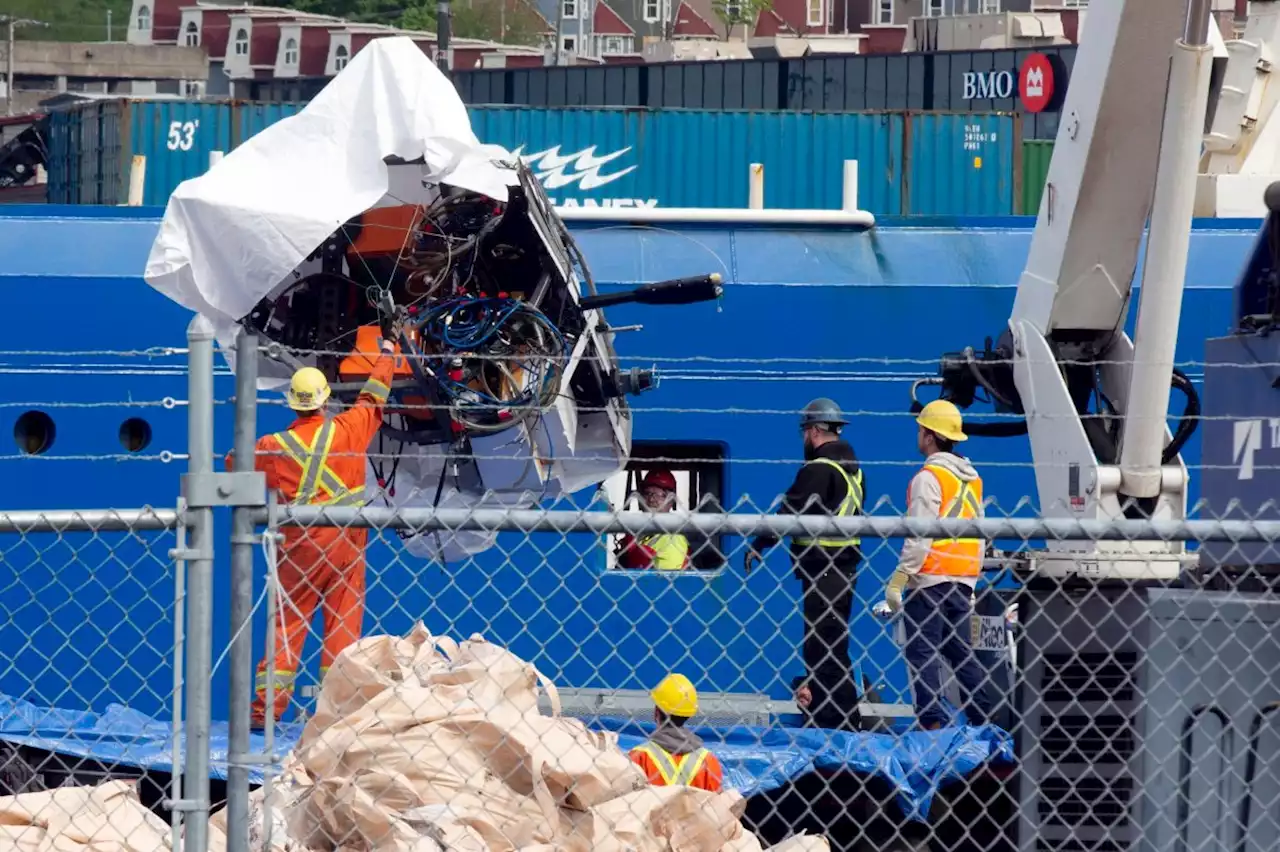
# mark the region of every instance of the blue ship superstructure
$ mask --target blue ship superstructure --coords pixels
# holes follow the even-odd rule
[[[716,499],[727,508],[767,508],[790,481],[800,457],[794,414],[815,395],[833,396],[854,416],[848,433],[867,470],[867,505],[901,511],[916,457],[906,391],[939,350],[964,344],[1004,320],[1028,249],[1032,220],[915,221],[910,227],[884,221],[873,231],[802,226],[684,225],[649,228],[580,223],[571,227],[602,292],[700,272],[722,271],[726,298],[664,314],[661,322],[618,337],[621,366],[657,367],[663,376],[660,391],[633,402],[635,452],[704,460]],[[44,451],[3,455],[5,490],[0,509],[174,507],[186,448],[184,331],[191,315],[147,286],[139,277],[158,227],[159,210],[43,207],[6,209],[0,222],[1,276],[10,287],[3,397],[24,447]],[[607,571],[608,542],[588,536],[503,533],[493,549],[460,562],[433,564],[406,554],[392,533],[371,545],[366,631],[401,633],[420,619],[437,633],[482,634],[528,659],[562,687],[643,689],[677,668],[711,691],[789,697],[791,679],[800,672],[799,586],[781,549],[747,578],[740,569],[740,541],[718,542],[729,561],[722,569],[672,575]],[[112,702],[162,718],[170,712],[174,636],[171,534],[11,535],[4,540],[2,645],[13,650],[0,679],[0,692],[48,705],[104,710]],[[1177,359],[1195,382],[1204,339],[1232,323],[1231,275],[1251,252],[1257,223],[1219,220],[1198,224],[1192,239],[1184,322]],[[869,614],[896,559],[898,542],[866,542],[853,634],[864,673],[886,701],[908,700],[905,672],[887,627]],[[971,452],[1001,510],[1024,511],[1035,484],[1023,441],[975,441]],[[227,547],[217,553],[214,654],[229,642]],[[219,363],[216,447],[230,449],[232,377]],[[264,393],[258,421],[261,432],[286,426],[289,414]],[[609,309],[611,325],[643,324],[653,317],[625,305]],[[227,704],[224,665],[214,674],[214,717]],[[229,520],[219,516],[214,542],[229,542]],[[261,648],[265,619],[258,607],[254,646]],[[1195,438],[1183,452],[1194,463],[1201,451]],[[586,507],[597,495],[579,492],[572,500]],[[60,305],[74,320],[51,321]]]

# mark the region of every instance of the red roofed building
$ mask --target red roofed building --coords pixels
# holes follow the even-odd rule
[[[637,48],[635,43],[636,31],[605,0],[596,0],[592,22],[592,55],[608,60],[613,57],[638,56]]]
[[[127,41],[136,44],[175,44],[202,48],[209,58],[209,81],[185,94],[262,100],[307,101],[360,50],[376,38],[406,35],[427,55],[434,58],[436,37],[434,33],[402,30],[384,25],[350,22],[334,17],[283,8],[213,0],[134,0]],[[527,67],[545,64],[543,49],[507,45],[488,41],[454,38],[452,45],[452,67],[459,70],[483,67]],[[551,28],[525,0],[504,0],[520,6],[519,14],[527,14],[532,27]]]
[[[676,10],[672,32],[672,38],[718,38],[722,36],[722,30],[717,30],[708,18],[701,14],[686,2],[681,0]]]

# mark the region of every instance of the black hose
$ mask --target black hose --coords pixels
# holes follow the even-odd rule
[[[1175,367],[1173,371],[1172,386],[1183,392],[1186,398],[1186,404],[1171,442],[1165,447],[1161,458],[1162,464],[1167,464],[1177,456],[1198,427],[1201,410],[1200,400],[1192,382],[1183,372]]]
[[[999,404],[1011,409],[1017,407],[1014,402],[996,389],[993,383],[989,381],[985,375],[981,365],[974,356],[974,350],[970,347],[964,351],[966,363],[972,375],[977,383],[986,390],[993,400]]]
[[[1197,428],[1201,411],[1200,399],[1193,383],[1181,370],[1174,368],[1170,386],[1182,392],[1186,398],[1186,404],[1171,441],[1162,452],[1162,464],[1166,464],[1176,458]],[[1028,422],[1024,419],[991,423],[973,422],[967,423],[964,428],[966,433],[975,437],[1002,438],[1020,436],[1028,433]],[[917,414],[923,406],[913,402],[910,413]],[[982,386],[995,396],[994,392],[987,382],[981,381]],[[976,363],[970,362],[976,378],[979,374]]]
[[[1002,438],[1019,436],[1027,434],[1028,426],[1026,418],[1015,420],[1007,420],[1002,422],[986,423],[976,423],[972,422],[964,424],[964,432],[968,435],[976,437]]]

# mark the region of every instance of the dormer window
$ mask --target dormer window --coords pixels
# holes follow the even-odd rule
[[[243,28],[238,28],[235,34],[234,43],[234,56],[248,56],[249,52],[249,36],[247,30]]]
[[[199,45],[199,29],[197,25],[194,21],[190,21],[185,25],[184,32],[184,45],[190,47],[194,47]]]
[[[335,50],[335,71],[341,71],[347,66],[349,59],[349,53],[348,48],[344,45],[338,45]]]
[[[292,38],[286,39],[284,50],[284,65],[296,65],[299,59],[298,52],[298,41]]]
[[[150,8],[146,5],[139,6],[136,21],[136,27],[138,31],[145,33],[150,34],[152,27],[152,16]]]

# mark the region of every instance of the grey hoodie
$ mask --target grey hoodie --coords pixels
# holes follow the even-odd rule
[[[915,538],[904,542],[897,570],[908,575],[908,588],[919,588],[949,582],[960,582],[971,587],[976,585],[976,578],[948,577],[920,574],[921,569],[932,545],[932,539]],[[942,490],[938,478],[928,469],[922,468],[911,481],[909,488],[909,518],[939,518],[942,507]],[[968,460],[952,453],[939,452],[931,454],[924,464],[943,467],[965,482],[970,482],[978,478],[977,472]]]
[[[668,724],[659,726],[649,740],[672,755],[680,755],[692,753],[703,746],[703,741],[699,736],[684,728]]]

